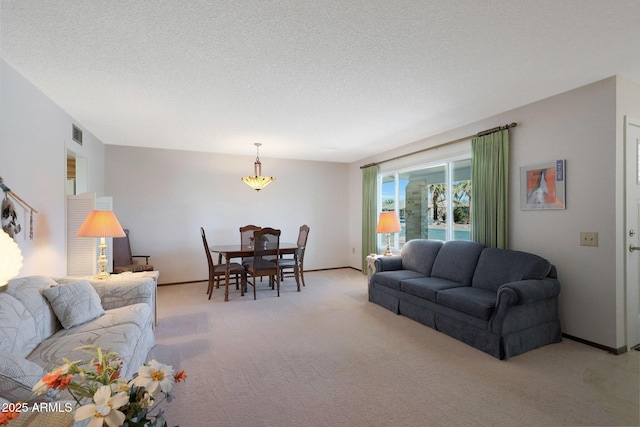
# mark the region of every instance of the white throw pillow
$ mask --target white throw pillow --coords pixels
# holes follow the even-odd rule
[[[43,293],[51,305],[53,310],[63,327],[67,329],[77,326],[100,317],[104,313],[99,296],[91,284],[86,281],[80,281],[69,284],[52,287],[44,290]]]

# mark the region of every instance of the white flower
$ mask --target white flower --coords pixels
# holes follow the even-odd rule
[[[174,382],[173,373],[173,367],[159,363],[155,360],[151,360],[148,366],[144,366],[140,367],[137,377],[130,382],[136,386],[145,388],[154,399],[160,391],[167,393],[170,392]]]
[[[126,392],[119,392],[111,397],[111,388],[107,385],[103,385],[95,393],[93,399],[94,403],[87,404],[77,409],[75,415],[75,421],[90,419],[87,427],[102,427],[105,423],[110,427],[117,427],[122,426],[125,420],[125,415],[117,409],[128,403],[129,398]]]
[[[122,392],[124,392],[129,393],[130,389],[130,386],[128,381],[124,378],[117,378],[115,381],[110,384],[113,393]]]
[[[145,408],[150,407],[152,404],[152,399],[149,393],[144,393],[144,395],[140,400],[138,403],[139,403],[140,407]]]

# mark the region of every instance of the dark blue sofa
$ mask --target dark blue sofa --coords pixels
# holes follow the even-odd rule
[[[560,288],[555,267],[545,259],[530,253],[486,247],[476,242],[460,241],[443,241],[418,239],[406,242],[400,255],[377,258],[375,262],[376,270],[369,282],[369,301],[442,332],[502,360],[548,344],[562,341],[558,312],[558,297]]]

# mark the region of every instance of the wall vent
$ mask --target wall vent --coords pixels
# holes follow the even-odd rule
[[[82,138],[82,130],[75,125],[72,125],[72,139],[80,145],[83,145]]]

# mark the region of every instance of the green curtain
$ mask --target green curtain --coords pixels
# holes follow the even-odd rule
[[[509,167],[509,130],[507,129],[472,139],[472,187],[474,196],[471,204],[472,230],[472,240],[479,242],[491,247],[506,249],[508,244],[508,189]]]
[[[362,196],[362,272],[366,274],[367,271],[366,256],[372,253],[377,253],[378,250],[377,245],[376,231],[377,225],[377,187],[378,165],[372,165],[362,169],[362,187],[363,191]]]

